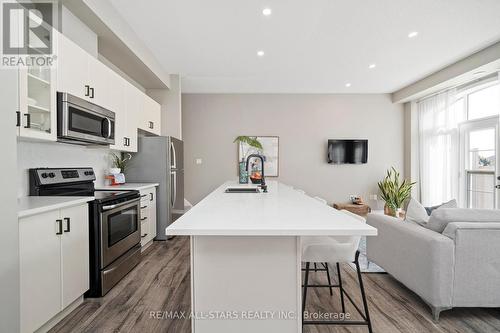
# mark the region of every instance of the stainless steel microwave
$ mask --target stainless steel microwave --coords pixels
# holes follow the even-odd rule
[[[80,98],[67,93],[57,92],[57,125],[58,141],[80,144],[92,144],[109,145],[115,143],[115,113],[109,110]]]

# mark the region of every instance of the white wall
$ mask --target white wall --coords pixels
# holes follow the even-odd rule
[[[51,167],[93,167],[96,174],[96,186],[104,184],[104,177],[111,164],[109,158],[110,150],[106,148],[87,148],[83,146],[73,145],[61,143],[48,143],[19,141],[17,150],[18,176],[18,183],[17,193],[18,197],[29,195],[29,187],[28,168]]]
[[[196,203],[224,181],[237,178],[237,148],[233,140],[237,135],[275,135],[280,137],[280,181],[302,189],[311,195],[323,197],[330,202],[347,202],[349,194],[360,194],[368,201],[369,194],[377,193],[377,182],[384,176],[387,169],[393,166],[403,173],[404,121],[403,105],[391,104],[390,95],[381,95],[259,94],[182,94],[183,139],[185,143],[185,191],[187,200]],[[330,165],[326,162],[327,150],[327,140],[336,138],[365,138],[369,140],[368,165]],[[202,158],[203,164],[195,164],[195,158]]]
[[[0,209],[1,213],[0,224],[0,332],[19,332],[20,311],[19,267],[19,227],[17,215],[16,184],[16,132],[16,114],[14,110],[18,110],[17,71],[3,68],[0,72],[0,81],[2,85],[0,92],[0,139],[2,150],[0,168],[0,184],[2,191],[0,191]]]
[[[182,140],[182,120],[181,97],[181,81],[180,76],[171,74],[170,77],[170,89],[148,89],[146,93],[157,102],[161,104],[161,135],[166,136],[172,136]]]

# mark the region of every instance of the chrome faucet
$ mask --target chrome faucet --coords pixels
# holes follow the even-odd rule
[[[264,158],[262,155],[256,154],[251,154],[247,157],[246,164],[246,170],[248,171],[249,162],[251,158],[258,158],[261,160],[262,168],[262,175],[260,187],[263,191],[263,192],[267,192],[267,186],[265,182],[264,163]]]

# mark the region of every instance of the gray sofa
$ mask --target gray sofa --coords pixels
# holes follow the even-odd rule
[[[390,274],[422,298],[431,307],[434,320],[438,320],[440,312],[455,307],[500,307],[500,211],[481,211],[477,214],[470,210],[457,209],[453,211],[433,213],[430,222],[434,215],[442,215],[439,217],[456,220],[445,224],[442,233],[431,230],[418,224],[383,215],[369,214],[367,220],[368,224],[378,229],[378,237],[367,237],[367,255],[369,260],[382,267]]]

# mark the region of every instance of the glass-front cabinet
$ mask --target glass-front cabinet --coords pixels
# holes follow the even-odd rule
[[[56,141],[57,137],[56,118],[56,101],[55,78],[54,69],[41,67],[28,67],[19,69],[19,85],[20,99],[18,115],[19,136],[27,138]]]
[[[22,138],[55,141],[57,140],[56,116],[56,66],[55,62],[52,66],[46,63],[35,60],[20,67],[18,71],[19,75],[18,83],[19,85],[19,110],[17,110],[17,116],[18,136]],[[52,45],[52,52],[56,55],[57,47],[57,31],[44,22],[33,22],[38,24],[38,33],[37,37],[43,41],[42,45]],[[35,47],[30,48],[32,58],[37,60],[37,53],[40,52],[40,56],[45,58],[51,55],[45,54]],[[38,19],[36,16],[30,15],[26,18],[30,21]],[[23,37],[23,33],[17,33],[19,38]],[[38,67],[37,63],[43,65]]]

